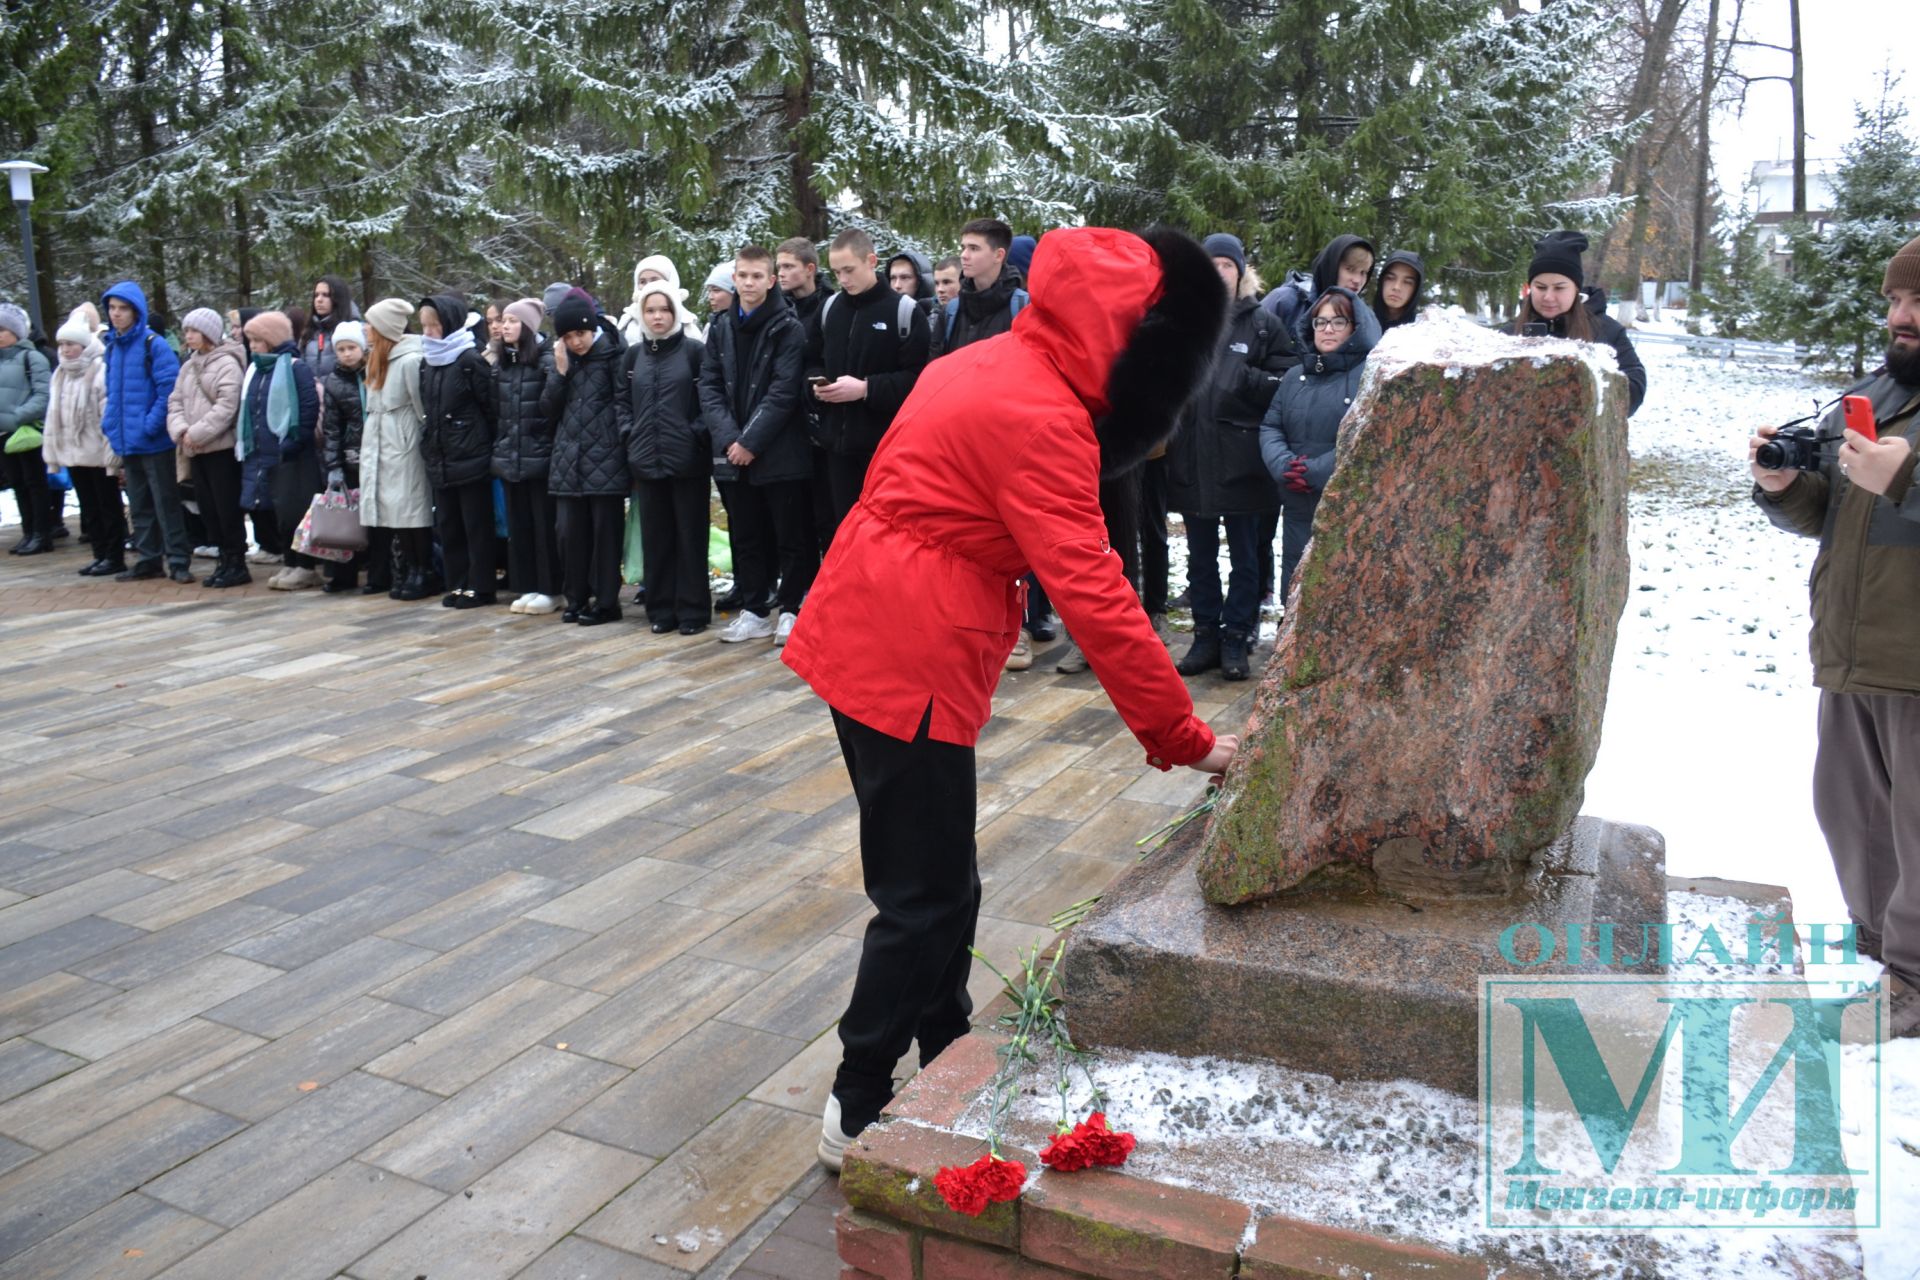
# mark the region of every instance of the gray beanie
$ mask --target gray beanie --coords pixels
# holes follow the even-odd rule
[[[195,330],[202,333],[212,344],[219,345],[225,338],[225,326],[223,318],[213,309],[202,307],[189,311],[182,319],[182,330]]]
[[[551,314],[558,308],[559,304],[574,286],[566,282],[555,282],[548,285],[543,292],[542,301],[547,313]]]
[[[28,340],[31,322],[27,312],[16,304],[10,303],[0,303],[0,328],[12,332],[18,340],[24,342]]]

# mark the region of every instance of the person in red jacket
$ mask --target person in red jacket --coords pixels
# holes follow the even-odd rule
[[[893,1067],[916,1038],[923,1066],[968,1030],[971,1008],[966,988],[981,894],[976,859],[974,745],[990,714],[993,690],[1022,623],[1024,577],[1037,573],[1151,765],[1223,772],[1238,745],[1194,716],[1192,701],[1109,546],[1098,495],[1101,477],[1135,468],[1169,434],[1189,396],[1205,378],[1226,310],[1223,283],[1204,250],[1181,232],[1057,229],[1041,239],[1033,265],[1030,302],[1009,331],[929,363],[879,445],[862,494],[838,532],[782,659],[828,703],[859,807],[864,886],[875,907],[840,1033],[844,1051],[823,1122],[820,1159],[836,1170],[845,1147],[891,1100]]]

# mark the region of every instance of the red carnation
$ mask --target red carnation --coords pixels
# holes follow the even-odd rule
[[[965,1216],[978,1216],[992,1203],[1008,1202],[1019,1198],[1026,1179],[1026,1167],[1018,1162],[1004,1160],[989,1153],[971,1165],[962,1168],[944,1167],[937,1172],[934,1179],[936,1188],[950,1209]]]
[[[1085,1169],[1093,1163],[1091,1153],[1075,1131],[1064,1131],[1055,1134],[1048,1146],[1040,1152],[1039,1157],[1044,1165],[1058,1172],[1071,1172]]]
[[[1104,1113],[1096,1111],[1091,1114],[1086,1122],[1075,1126],[1074,1135],[1087,1149],[1092,1164],[1116,1167],[1123,1164],[1136,1145],[1136,1139],[1129,1133],[1109,1130]]]

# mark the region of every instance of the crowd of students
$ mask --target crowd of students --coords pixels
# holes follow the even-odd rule
[[[555,282],[539,296],[480,306],[454,293],[357,305],[344,278],[322,277],[307,308],[190,310],[178,325],[184,361],[151,322],[140,286],[124,280],[73,313],[42,352],[20,307],[0,303],[0,436],[23,527],[14,555],[39,555],[69,533],[62,514],[71,489],[92,558],[80,574],[191,583],[195,549],[217,561],[206,588],[251,583],[250,563],[279,562],[272,588],[374,594],[472,609],[501,603],[503,574],[511,611],[591,626],[618,621],[630,502],[642,549],[636,596],[654,632],[695,636],[728,611],[722,642],[786,641],[836,527],[859,500],[869,464],[928,361],[1007,332],[1029,300],[1024,279],[1036,242],[992,218],[961,227],[958,254],[935,263],[910,250],[881,261],[867,232],[852,228],[832,238],[824,271],[810,240],[744,248],[705,277],[705,324],[691,314],[676,264],[657,254],[636,264],[629,304],[613,313],[581,287]],[[1168,513],[1184,516],[1194,634],[1179,671],[1246,679],[1262,600],[1277,591],[1285,599],[1334,461],[1334,445],[1369,352],[1388,329],[1418,321],[1428,271],[1419,256],[1344,234],[1269,292],[1234,234],[1214,233],[1203,245],[1228,287],[1230,314],[1207,387],[1189,403],[1167,448],[1101,488],[1110,539],[1156,628],[1168,641]],[[1611,344],[1639,405],[1646,372],[1582,271],[1583,236],[1559,231],[1538,242],[1514,331]],[[316,494],[355,493],[368,547],[347,561],[320,560],[293,545]],[[717,601],[708,589],[710,498],[716,489],[725,510],[734,588]],[[1044,582],[1029,580],[1027,618],[1008,667],[1030,666],[1033,642],[1056,639]],[[1086,660],[1068,644],[1059,669],[1084,670]]]

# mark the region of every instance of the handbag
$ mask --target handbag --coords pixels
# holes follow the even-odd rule
[[[312,526],[311,541],[317,547],[351,553],[366,550],[370,542],[359,515],[359,491],[329,490],[315,496],[308,513]]]

